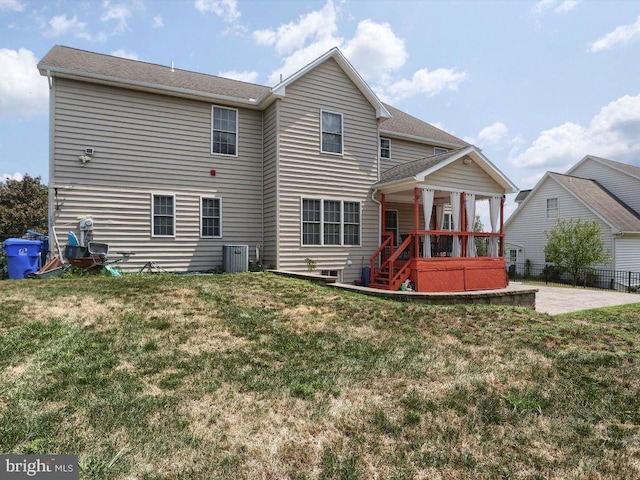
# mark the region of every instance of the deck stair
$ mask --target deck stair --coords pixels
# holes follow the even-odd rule
[[[398,248],[393,248],[393,236],[387,237],[375,253],[370,257],[371,272],[370,287],[387,290],[399,290],[402,283],[409,278],[411,272],[410,265],[411,251],[413,251],[415,238],[413,235],[409,235]]]

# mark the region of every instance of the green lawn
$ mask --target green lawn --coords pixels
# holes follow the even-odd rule
[[[78,453],[82,479],[403,479],[640,479],[640,304],[552,317],[521,308],[468,306],[434,307],[375,299],[266,273],[204,276],[171,276],[167,275],[0,282],[0,453]]]

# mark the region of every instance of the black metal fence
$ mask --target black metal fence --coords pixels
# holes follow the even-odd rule
[[[555,285],[566,285],[585,288],[591,288],[605,290],[612,290],[631,293],[640,293],[640,272],[604,270],[589,268],[579,271],[576,276],[562,268],[552,264],[534,264],[526,262],[508,264],[508,275],[510,281],[521,281],[525,283],[541,283]]]

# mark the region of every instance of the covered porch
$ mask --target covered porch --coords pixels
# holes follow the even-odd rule
[[[381,211],[380,221],[381,239],[380,246],[370,258],[369,287],[387,290],[399,290],[406,281],[418,292],[457,292],[498,289],[507,287],[506,265],[504,255],[504,195],[517,189],[473,146],[458,151],[427,158],[396,167],[382,175],[376,191]],[[489,218],[487,228],[479,231],[477,217],[480,208]],[[462,177],[467,186],[460,184]]]

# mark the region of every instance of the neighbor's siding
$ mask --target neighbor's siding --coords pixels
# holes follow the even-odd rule
[[[93,215],[95,220],[94,240],[109,243],[111,251],[131,251],[136,253],[126,265],[137,269],[150,260],[169,270],[206,270],[222,264],[222,244],[247,244],[252,257],[255,245],[262,243],[262,113],[257,111],[239,110],[239,153],[237,157],[211,155],[211,103],[54,78],[55,110],[54,144],[55,166],[50,179],[58,191],[55,227],[62,245],[66,231],[76,229],[78,216]],[[176,194],[176,238],[151,238],[151,197],[152,193]],[[222,197],[222,239],[200,239],[200,195]],[[87,146],[95,149],[94,158],[83,168],[77,160]],[[216,176],[209,175],[212,169],[216,169]]]
[[[279,268],[294,271],[306,271],[305,258],[310,258],[317,262],[317,272],[324,269],[343,270],[343,280],[349,282],[360,277],[360,267],[363,256],[366,263],[379,244],[378,207],[370,198],[371,187],[377,180],[378,134],[374,109],[332,58],[325,62],[286,88],[286,95],[281,101],[279,114],[280,138],[279,177],[280,197]],[[334,246],[318,247],[301,245],[301,201],[302,197],[362,201],[361,224],[361,247]],[[321,109],[343,114],[344,155],[320,154],[320,113]],[[348,260],[352,262],[351,266],[346,265]]]
[[[630,236],[626,235],[622,237],[615,238],[615,270],[624,271],[640,272],[640,235],[634,235]]]
[[[278,178],[278,130],[277,132],[278,119],[279,99],[264,111],[264,218],[264,239],[263,262],[264,266],[268,268],[278,268],[277,242],[278,234],[278,199],[279,195]]]
[[[528,202],[519,207],[520,211],[508,224],[505,231],[505,242],[511,244],[524,247],[524,260],[528,259],[535,264],[541,264],[545,262],[544,248],[547,242],[545,231],[551,231],[557,220],[546,218],[546,199],[558,197],[559,218],[570,218],[597,221],[602,230],[602,237],[604,244],[604,248],[613,254],[613,239],[610,226],[607,225],[551,178],[546,178],[540,188]],[[605,265],[593,265],[599,268],[612,269],[612,262]]]
[[[591,159],[587,159],[584,163],[571,172],[571,175],[595,180],[617,197],[637,212],[640,212],[640,181],[634,177]]]

